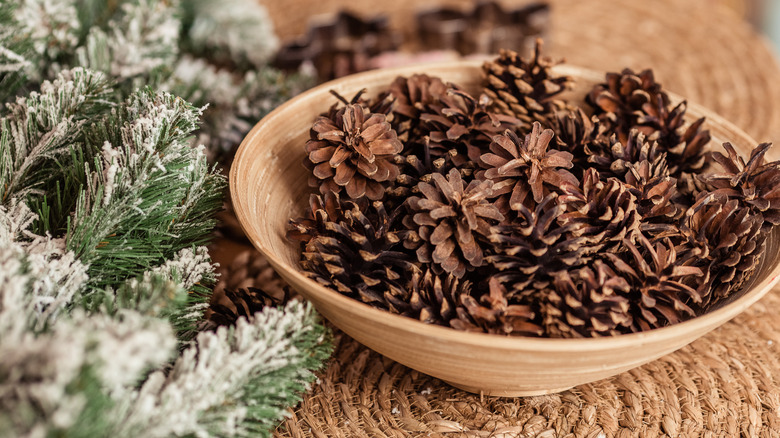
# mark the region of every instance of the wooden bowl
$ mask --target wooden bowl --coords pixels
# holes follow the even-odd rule
[[[302,216],[311,189],[307,186],[308,171],[302,166],[305,145],[313,119],[335,102],[328,90],[334,90],[348,98],[364,87],[372,98],[397,76],[423,72],[456,83],[471,91],[478,90],[480,79],[480,62],[462,62],[407,67],[366,72],[326,83],[285,103],[258,123],[241,144],[230,172],[230,189],[237,216],[251,242],[263,253],[286,281],[313,303],[321,314],[346,333],[368,347],[396,361],[468,391],[500,396],[521,396],[553,393],[611,376],[646,363],[682,347],[729,320],[762,297],[777,282],[780,271],[780,234],[773,232],[757,273],[739,296],[704,315],[676,325],[640,333],[593,339],[554,339],[513,337],[456,331],[450,328],[431,325],[374,308],[324,287],[302,275],[298,263],[300,250],[284,238],[288,219]],[[691,119],[706,115],[714,146],[728,140],[745,155],[756,143],[747,134],[715,114],[691,103],[687,111]],[[568,98],[578,103],[595,82],[601,81],[604,75],[569,66],[558,66],[557,72],[575,77],[577,85]]]

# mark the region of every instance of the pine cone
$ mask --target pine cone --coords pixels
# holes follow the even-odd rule
[[[428,142],[424,139],[410,138],[410,141],[423,144],[424,152],[416,152],[422,160],[429,156],[431,160],[448,155],[454,165],[460,167],[473,167],[479,156],[487,150],[493,136],[515,127],[519,121],[513,117],[490,112],[487,108],[489,98],[482,94],[478,101],[467,93],[456,88],[450,88],[445,96],[441,97],[441,105],[433,105],[420,115],[421,124],[420,132],[428,137]]]
[[[624,240],[634,241],[640,230],[640,215],[637,208],[637,199],[626,184],[614,178],[610,178],[605,181],[601,180],[598,172],[593,168],[586,170],[580,187],[566,186],[566,193],[562,195],[559,202],[566,204],[568,210],[557,218],[559,225],[564,226],[571,224],[579,224],[571,230],[572,237],[582,237],[584,248],[588,254],[600,251],[617,251]]]
[[[628,295],[631,289],[629,283],[601,260],[595,260],[591,266],[583,266],[570,272],[565,270],[560,271],[553,282],[553,287],[543,296],[540,305],[545,333],[548,337],[568,338],[610,336],[634,331],[632,327],[633,319],[630,311],[631,305]]]
[[[419,133],[420,114],[424,112],[431,112],[431,107],[441,105],[441,100],[447,93],[448,88],[441,79],[423,74],[415,74],[408,78],[398,76],[390,86],[389,95],[395,99],[393,127],[397,131],[399,139],[405,143],[410,140],[420,140],[424,135]]]
[[[253,287],[238,289],[225,289],[223,299],[218,302],[212,302],[206,314],[206,324],[203,328],[207,330],[213,330],[220,326],[234,326],[239,317],[250,318],[256,313],[262,311],[265,307],[283,305],[290,300],[289,289],[285,286],[283,295],[279,297],[260,288]]]
[[[573,82],[571,78],[566,76],[554,77],[551,71],[551,67],[556,64],[551,59],[541,57],[541,40],[537,40],[533,58],[528,62],[512,50],[501,50],[499,58],[483,65],[483,82],[484,92],[492,99],[491,110],[515,117],[529,127],[533,121],[541,121],[546,127],[551,125],[555,111],[567,107],[564,102],[553,98],[572,86]]]
[[[673,200],[678,196],[676,180],[669,175],[665,155],[662,155],[652,162],[643,160],[635,164],[628,163],[628,171],[624,177],[629,190],[637,198],[637,207],[643,221],[642,226],[643,231],[656,225],[673,223],[679,216],[680,210]]]
[[[290,220],[286,237],[290,240],[300,242],[301,246],[305,247],[311,239],[319,235],[325,234],[329,231],[327,227],[329,223],[337,221],[342,213],[342,206],[338,194],[331,192],[326,192],[323,196],[311,194],[309,198],[309,208],[306,212],[306,217],[294,220]]]
[[[553,279],[561,273],[588,262],[589,258],[583,252],[584,239],[580,237],[572,237],[573,231],[581,223],[571,223],[560,227],[557,222],[558,217],[566,211],[566,205],[557,203],[557,194],[551,193],[544,198],[533,212],[521,204],[517,217],[511,224],[494,226],[491,230],[490,240],[494,245],[493,254],[487,257],[487,261],[498,271],[491,276],[508,288],[512,296],[519,295],[533,295],[548,288]]]
[[[667,160],[670,164],[670,174],[675,177],[679,177],[682,173],[695,174],[701,174],[706,170],[710,163],[705,149],[711,138],[708,130],[702,130],[705,120],[704,116],[685,128],[684,118],[687,108],[687,102],[682,102],[670,111],[667,106],[655,106],[648,105],[644,106],[645,114],[637,119],[638,126],[633,127],[644,132],[649,132],[648,137],[649,141],[657,141],[661,150],[667,153]],[[658,100],[655,105],[662,105],[662,101]]]
[[[669,239],[652,243],[640,234],[638,238],[639,247],[629,240],[623,241],[628,254],[605,253],[604,255],[616,273],[626,279],[631,286],[632,297],[630,301],[637,308],[632,311],[634,322],[633,331],[654,329],[679,322],[697,316],[691,305],[702,302],[702,295],[695,289],[703,274],[703,270],[693,265],[694,259],[678,259],[675,247]]]
[[[423,196],[410,198],[408,204],[413,216],[406,217],[405,224],[408,228],[419,227],[418,235],[424,242],[417,250],[418,260],[423,263],[432,263],[460,279],[468,270],[483,264],[483,242],[490,233],[490,226],[496,222],[504,219],[496,207],[491,204],[486,198],[492,195],[492,181],[473,181],[466,186],[457,169],[451,169],[446,178],[438,173],[431,174],[434,185],[422,182],[417,186]]]
[[[657,142],[647,141],[646,136],[638,130],[632,130],[624,141],[620,141],[614,134],[608,141],[600,139],[585,146],[585,150],[590,167],[597,169],[602,178],[614,177],[624,181],[629,168],[629,164],[644,161],[654,162],[660,159],[664,154],[658,146]]]
[[[625,69],[620,73],[607,73],[606,78],[607,83],[597,84],[586,97],[586,102],[596,109],[596,113],[607,130],[618,135],[619,141],[625,142],[630,131],[635,128],[647,136],[657,131],[656,127],[641,125],[640,120],[645,121],[646,110],[669,107],[669,99],[667,94],[655,80],[652,70],[645,70],[638,74],[630,69]]]
[[[499,205],[506,205],[513,210],[517,210],[524,204],[533,207],[534,203],[540,203],[545,195],[555,188],[565,184],[578,185],[576,177],[566,170],[572,168],[572,154],[548,148],[554,134],[552,130],[546,128],[543,132],[539,122],[534,122],[532,132],[525,137],[524,142],[513,132],[508,130],[502,135],[495,136],[490,146],[490,153],[483,154],[479,159],[485,169],[484,178],[493,181],[494,196],[500,196]],[[530,192],[532,196],[533,203],[526,199]]]
[[[631,130],[637,130],[646,136],[649,142],[657,142],[659,150],[668,154],[667,158],[671,176],[678,178],[684,173],[693,174],[703,173],[709,163],[704,150],[710,139],[709,131],[702,129],[704,118],[698,120],[689,126],[685,127],[686,102],[681,102],[672,109],[667,94],[655,80],[651,70],[645,70],[638,74],[626,68],[621,74],[607,73],[606,83],[596,85],[586,98],[586,102],[596,109],[596,113],[608,132],[614,132],[621,143],[627,142]]]
[[[723,167],[723,172],[710,175],[705,177],[705,181],[715,193],[723,194],[733,199],[739,199],[744,205],[748,205],[756,212],[760,212],[763,217],[769,224],[776,225],[780,224],[780,161],[765,163],[764,156],[771,146],[771,143],[762,143],[752,150],[750,158],[746,164],[730,143],[724,143],[728,156],[716,151],[712,155],[713,159]]]
[[[450,321],[451,326],[459,330],[522,336],[540,336],[543,332],[542,327],[533,320],[536,316],[529,304],[512,304],[507,299],[507,291],[498,279],[491,278],[488,284],[488,293],[476,294],[480,296],[479,300],[473,296],[464,294],[460,296],[461,306],[457,308],[458,318]]]
[[[406,295],[409,272],[415,269],[410,256],[398,250],[403,234],[390,231],[395,217],[388,215],[381,202],[370,203],[363,201],[339,201],[339,208],[332,214],[325,214],[319,211],[312,215],[321,219],[317,226],[322,225],[324,231],[310,227],[306,220],[293,221],[288,236],[295,241],[300,236],[306,236],[301,265],[306,275],[323,285],[351,297],[384,309],[389,309],[392,298],[387,295],[402,296]],[[320,206],[328,202],[319,201]]]
[[[320,192],[324,194],[328,192],[339,193],[344,189],[350,198],[357,199],[365,196],[373,200],[381,199],[384,194],[383,183],[394,180],[400,173],[392,158],[402,150],[403,146],[383,114],[372,113],[364,105],[352,103],[334,112],[328,117],[322,116],[317,119],[312,127],[311,138],[306,145],[307,159],[304,163],[312,170],[313,178],[309,180],[312,187],[319,186]]]
[[[587,161],[588,154],[585,149],[594,149],[593,143],[604,143],[608,141],[603,134],[603,129],[598,118],[588,116],[580,107],[574,110],[558,111],[552,121],[552,129],[554,133],[555,149],[572,154],[574,166],[572,172],[578,172],[576,176],[580,177],[582,171],[590,166]],[[601,150],[604,146],[596,148]]]
[[[692,207],[688,209],[680,229],[686,244],[687,257],[696,260],[695,265],[702,268],[706,276],[700,279],[698,291],[702,298],[702,309],[726,297],[749,279],[757,267],[764,250],[767,233],[763,232],[764,219],[760,213],[756,213],[737,199],[729,199],[726,194],[717,191],[713,193],[702,193]]]
[[[423,322],[447,326],[451,325],[450,321],[457,316],[456,309],[459,304],[459,296],[471,293],[472,285],[470,281],[461,280],[448,273],[437,274],[427,268],[424,272],[415,270],[410,285],[410,293],[408,300],[396,303],[395,307],[399,309],[399,313],[419,320]]]

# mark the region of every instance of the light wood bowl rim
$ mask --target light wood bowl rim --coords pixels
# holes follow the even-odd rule
[[[780,272],[780,259],[776,260],[769,275],[736,300],[722,307],[692,319],[669,326],[642,332],[609,337],[568,339],[550,338],[510,337],[492,334],[459,331],[448,327],[433,325],[375,308],[318,284],[276,256],[273,251],[265,247],[252,227],[245,225],[253,221],[242,194],[241,186],[242,162],[253,158],[247,155],[248,149],[261,132],[271,126],[291,108],[315,96],[327,94],[346,80],[359,83],[361,78],[368,78],[378,74],[389,76],[388,85],[395,76],[426,72],[430,69],[440,70],[481,67],[483,60],[466,60],[462,61],[426,63],[364,72],[327,82],[302,93],[278,107],[257,123],[244,139],[239,147],[229,174],[229,185],[235,212],[242,227],[252,243],[283,276],[295,277],[310,286],[302,294],[307,297],[311,294],[317,299],[330,302],[351,312],[363,313],[378,323],[445,342],[508,351],[532,351],[556,353],[586,352],[634,348],[649,343],[672,342],[693,333],[722,324],[740,313],[760,299],[777,283]],[[706,115],[709,125],[718,125],[757,144],[749,135],[714,112],[689,101],[688,110],[693,113]],[[570,75],[579,78],[602,81],[604,74],[567,64],[554,67],[557,73]],[[673,102],[684,99],[672,93],[668,93]],[[323,112],[328,107],[323,103]]]

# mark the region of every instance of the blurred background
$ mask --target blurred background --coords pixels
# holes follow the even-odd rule
[[[780,0],[732,0],[728,2],[728,6],[741,16],[751,23],[757,30],[765,35],[770,41],[774,49],[776,54],[780,54]]]

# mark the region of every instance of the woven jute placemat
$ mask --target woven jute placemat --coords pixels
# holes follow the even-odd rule
[[[603,71],[630,67],[636,69],[653,68],[657,79],[668,89],[716,111],[760,141],[774,141],[780,137],[780,68],[768,44],[722,0],[548,0],[551,7],[551,27],[547,47],[551,55],[565,58],[568,63]],[[358,2],[339,0],[261,0],[267,7],[275,23],[277,32],[284,41],[304,34],[311,17],[345,8],[368,17],[384,14],[389,17],[391,26],[403,32],[407,39],[414,37],[416,23],[415,14],[424,9],[443,5],[465,8],[473,7],[474,0],[384,0]],[[505,7],[524,4],[527,0],[502,0]]]
[[[780,435],[780,319],[776,317],[780,304],[780,291],[775,291],[734,320],[677,352],[623,374],[554,395],[523,398],[482,397],[462,391],[382,357],[344,335],[339,335],[337,351],[316,385],[275,434],[279,437],[525,437],[551,438],[558,437],[751,437]]]

